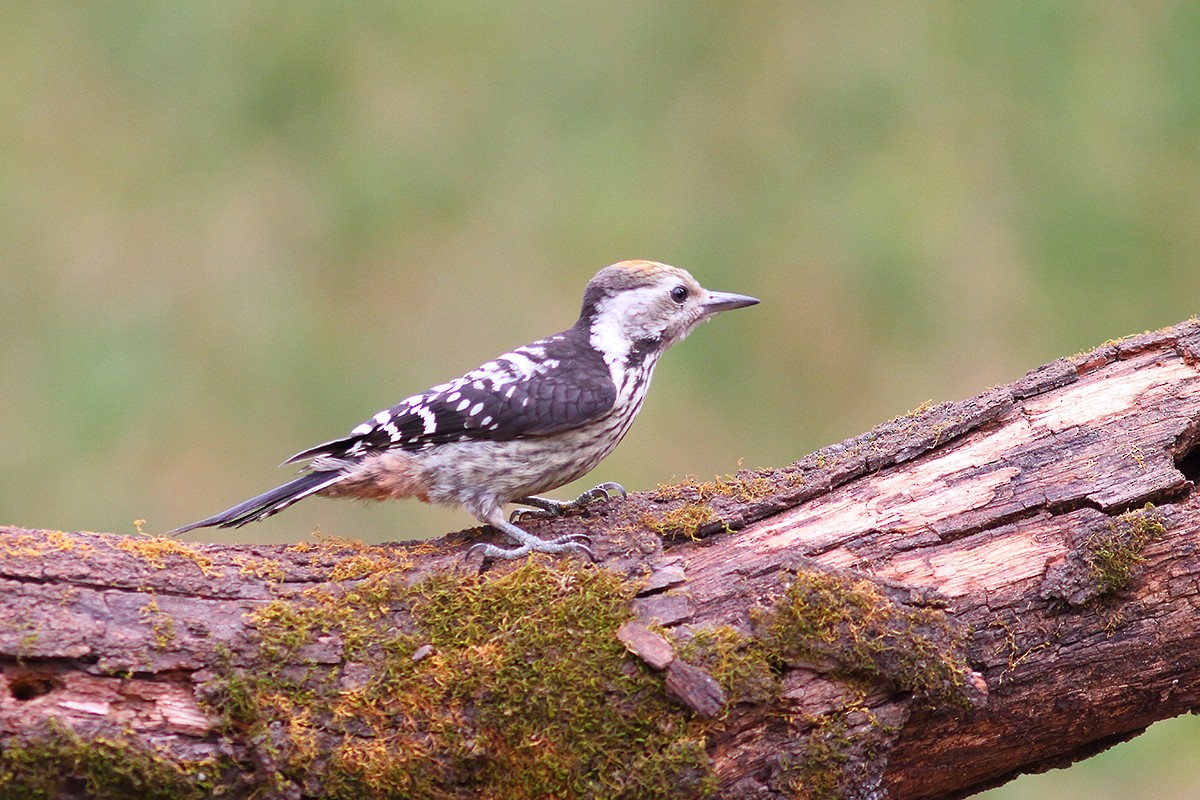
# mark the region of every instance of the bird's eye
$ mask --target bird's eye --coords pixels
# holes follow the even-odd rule
[[[683,286],[677,286],[670,291],[670,298],[678,304],[682,305],[688,299],[688,289]]]

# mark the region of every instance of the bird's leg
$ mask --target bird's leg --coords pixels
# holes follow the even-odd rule
[[[582,533],[572,533],[549,540],[544,540],[503,519],[502,511],[498,508],[494,513],[489,515],[484,521],[517,542],[518,546],[514,548],[505,548],[489,543],[477,543],[468,548],[467,556],[478,549],[485,558],[514,559],[532,552],[542,552],[554,554],[573,552],[586,556],[590,561],[595,562],[597,558],[588,546],[591,538]]]
[[[596,501],[610,499],[615,495],[626,496],[626,490],[619,484],[612,482],[606,482],[584,492],[573,501],[560,501],[548,498],[533,496],[516,499],[512,502],[533,507],[532,510],[526,509],[514,510],[510,517],[511,522],[559,517],[571,512],[579,510]]]

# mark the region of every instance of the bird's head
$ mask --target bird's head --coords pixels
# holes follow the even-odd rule
[[[632,357],[659,353],[684,338],[699,325],[720,312],[757,304],[759,300],[748,296],[710,291],[704,288],[685,270],[656,262],[636,260],[620,262],[602,269],[587,285],[579,324],[589,327],[592,344],[608,356],[628,361]]]

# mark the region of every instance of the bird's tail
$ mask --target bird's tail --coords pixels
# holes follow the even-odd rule
[[[284,509],[303,498],[315,493],[343,479],[347,474],[339,470],[329,470],[309,473],[215,515],[175,529],[170,534],[175,535],[199,528],[209,527],[232,528],[268,517]]]

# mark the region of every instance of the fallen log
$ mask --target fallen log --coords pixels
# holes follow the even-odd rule
[[[964,796],[1028,772],[1076,761],[1200,704],[1200,500],[1192,490],[1200,468],[1200,323],[1191,321],[1054,362],[969,400],[925,407],[779,469],[747,470],[711,481],[686,481],[529,526],[541,536],[583,531],[593,536],[599,564],[537,558],[514,564],[482,565],[462,552],[489,532],[476,529],[433,540],[379,545],[309,538],[289,546],[214,545],[155,538],[0,527],[0,796],[93,797],[729,797],[951,798]]]

